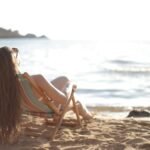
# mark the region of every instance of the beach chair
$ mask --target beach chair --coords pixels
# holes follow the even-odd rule
[[[45,94],[31,77],[26,73],[22,74],[18,74],[18,76],[20,83],[21,90],[23,97],[23,101],[22,105],[25,112],[29,112],[31,115],[35,115],[45,117],[47,120],[50,116],[53,120],[53,124],[55,124],[55,128],[52,135],[50,137],[51,140],[53,140],[55,136],[63,121],[65,115],[68,110],[68,107],[71,101],[72,101],[73,107],[72,109],[74,110],[76,117],[75,123],[80,126],[81,126],[81,121],[79,116],[78,109],[76,106],[74,97],[74,93],[75,89],[72,87],[70,94],[67,99],[66,103],[63,109],[58,108],[53,102],[53,101],[48,98],[46,94]],[[33,89],[42,97],[38,100],[37,98],[33,92]]]

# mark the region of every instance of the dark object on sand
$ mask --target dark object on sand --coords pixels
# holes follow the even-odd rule
[[[150,112],[146,110],[134,110],[130,111],[127,117],[150,117]]]

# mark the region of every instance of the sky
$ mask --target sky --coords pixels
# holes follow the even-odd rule
[[[0,0],[0,16],[1,20],[0,22],[0,26],[7,29],[18,30],[22,34],[33,33],[39,36],[43,34],[47,36],[51,39],[58,40],[150,40],[150,23],[149,19],[150,15],[150,0]]]

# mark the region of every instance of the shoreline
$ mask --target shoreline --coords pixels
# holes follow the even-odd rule
[[[131,107],[117,106],[104,106],[100,105],[102,106],[87,106],[88,109],[92,112],[98,116],[106,117],[119,118],[127,118],[127,117],[132,110],[133,110],[149,111],[150,113],[150,107],[146,107],[138,106]]]

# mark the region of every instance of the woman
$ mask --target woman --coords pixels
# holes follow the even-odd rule
[[[23,96],[21,93],[19,80],[17,75],[20,74],[19,68],[18,49],[14,48],[5,47],[1,47],[0,50],[0,139],[2,139],[4,143],[5,142],[9,141],[11,135],[15,135],[18,126],[20,122],[21,116],[21,99]],[[67,100],[66,91],[68,87],[71,83],[68,78],[64,77],[59,77],[55,79],[50,83],[41,75],[35,75],[31,76],[39,87],[44,91],[49,98],[54,100],[56,105],[62,104],[61,105],[63,106]],[[85,119],[90,119],[92,118],[90,113],[80,102],[76,100],[76,105],[78,106],[79,110],[79,114]]]

